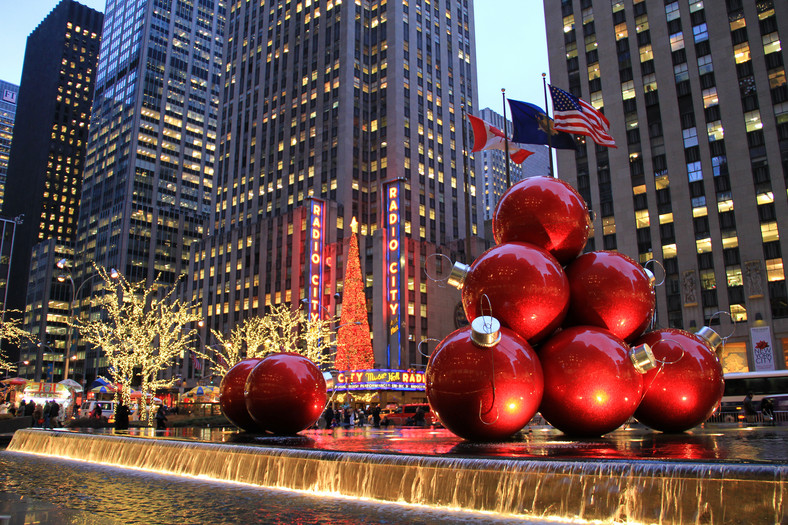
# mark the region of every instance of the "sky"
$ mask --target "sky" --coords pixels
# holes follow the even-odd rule
[[[507,97],[534,103],[540,106],[545,105],[541,74],[548,71],[547,53],[542,0],[475,0],[476,43],[479,108],[489,107],[498,113],[502,113],[501,88],[505,88]],[[27,37],[57,4],[59,0],[0,0],[0,48],[3,52],[0,62],[0,79],[18,85],[20,81]],[[105,0],[81,0],[79,2],[103,13],[105,5]]]

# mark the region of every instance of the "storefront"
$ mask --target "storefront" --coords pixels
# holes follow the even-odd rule
[[[385,369],[341,371],[328,381],[328,393],[333,403],[341,405],[350,405],[356,408],[365,408],[379,404],[383,408],[390,406],[412,403],[426,403],[426,387],[424,371]]]

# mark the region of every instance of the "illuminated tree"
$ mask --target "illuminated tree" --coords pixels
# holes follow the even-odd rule
[[[6,319],[6,314],[19,311],[10,311],[0,313],[0,340],[5,340],[12,344],[16,345],[25,340],[32,341],[33,339],[32,335],[20,327],[22,320],[18,318],[12,318]],[[0,347],[0,371],[6,371],[11,372],[16,370],[16,364],[9,362],[7,357]]]
[[[105,284],[105,292],[97,301],[107,315],[95,319],[76,323],[85,340],[102,350],[107,362],[111,381],[121,387],[115,398],[129,405],[132,384],[138,375],[140,379],[140,413],[146,415],[150,421],[153,416],[152,407],[149,403],[158,389],[172,387],[176,379],[163,377],[161,372],[175,364],[177,359],[189,350],[195,330],[185,330],[200,319],[196,309],[188,302],[184,303],[174,297],[175,286],[162,295],[158,293],[161,286],[156,280],[149,288],[143,282],[131,283],[122,276],[114,280],[103,267],[97,267],[98,272]]]
[[[374,365],[374,357],[371,342],[365,292],[359,257],[359,251],[354,218],[351,224],[352,232],[350,236],[349,248],[343,284],[343,296],[340,326],[337,331],[337,350],[335,366],[338,370],[350,370],[371,369]]]
[[[309,358],[319,366],[329,363],[333,358],[328,351],[331,347],[333,332],[330,325],[337,319],[310,319],[302,309],[293,309],[287,304],[272,306],[270,313],[263,317],[248,318],[234,328],[228,337],[214,330],[212,332],[220,347],[213,353],[200,351],[196,353],[211,362],[216,374],[223,376],[238,362],[247,358],[263,358],[270,354],[282,352],[294,352]]]

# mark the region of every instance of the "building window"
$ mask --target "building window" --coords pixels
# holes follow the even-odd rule
[[[678,2],[672,2],[666,5],[665,4],[666,18],[668,22],[679,18],[680,14]]]
[[[771,259],[765,261],[767,276],[768,281],[771,282],[784,280],[783,262],[781,258]]]
[[[781,51],[781,45],[779,37],[777,32],[773,32],[762,36],[763,47],[765,55],[768,54]]]
[[[670,35],[670,41],[671,51],[675,52],[681,49],[684,49],[684,41],[682,31],[674,34]]]
[[[761,120],[759,110],[754,110],[745,113],[745,119],[746,131],[750,132],[762,129],[763,126]]]
[[[717,105],[719,102],[716,87],[711,87],[713,88],[706,89],[702,92],[704,108],[708,108]]]
[[[749,46],[748,42],[745,42],[734,46],[734,58],[736,64],[740,64],[746,62],[750,60],[750,53]]]

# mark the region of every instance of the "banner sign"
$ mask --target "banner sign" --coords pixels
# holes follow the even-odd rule
[[[771,331],[768,325],[763,327],[754,327],[750,329],[753,353],[753,358],[755,367],[755,371],[771,371],[775,370],[774,354],[773,353]]]
[[[387,341],[386,364],[389,368],[402,366],[401,357],[402,333],[401,329],[402,315],[402,282],[401,269],[403,256],[401,246],[401,202],[400,198],[401,188],[401,179],[386,183],[385,190],[385,258],[386,266],[384,274],[386,279],[384,305],[386,306],[387,322],[386,343]]]
[[[307,221],[307,258],[307,284],[308,314],[310,319],[321,319],[323,310],[323,262],[325,242],[324,238],[325,228],[325,202],[312,197]]]

